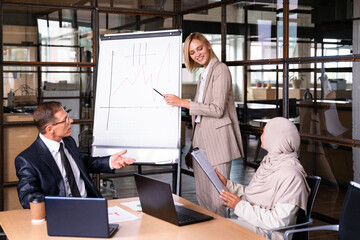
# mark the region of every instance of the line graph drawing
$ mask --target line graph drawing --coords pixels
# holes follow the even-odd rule
[[[153,90],[151,89],[159,84],[153,84],[159,82],[159,77],[163,69],[164,64],[165,60],[171,61],[170,56],[170,46],[171,48],[170,42],[167,47],[164,56],[160,58],[162,59],[159,68],[156,75],[157,75],[155,79],[153,77],[152,70],[150,74],[145,73],[146,60],[148,56],[156,56],[156,54],[152,54],[148,55],[146,53],[147,51],[145,47],[145,53],[142,55],[139,52],[139,55],[134,55],[132,56],[133,60],[137,56],[139,60],[139,68],[136,74],[136,77],[131,80],[127,75],[124,79],[120,79],[120,81],[118,85],[115,89],[112,94],[116,94],[117,92],[125,82],[129,83],[130,85],[134,85],[139,79],[141,74],[141,76],[143,81],[146,86],[150,81],[150,86],[149,90]],[[143,55],[145,63],[144,64],[140,64],[140,59]],[[112,74],[111,76],[111,82],[113,81]],[[113,68],[113,58],[112,60],[112,70]],[[128,56],[124,56],[124,58],[130,57]],[[155,94],[153,94],[154,100],[155,98]],[[141,48],[141,44],[139,48],[140,50]],[[145,45],[147,46],[147,42]],[[135,45],[134,48],[135,50]]]
[[[135,63],[137,59],[138,61],[138,65],[141,65],[141,57],[143,57],[144,58],[145,66],[147,62],[147,56],[151,55],[155,55],[155,53],[153,54],[148,54],[147,49],[147,42],[143,43],[145,44],[139,43],[141,44],[136,44],[134,43],[132,47],[133,51],[132,50],[132,55],[126,56],[123,57],[127,58],[131,58],[134,66],[135,66]],[[144,44],[144,53],[141,52],[142,47]],[[137,51],[138,48],[138,53],[136,53]]]
[[[108,112],[106,127],[107,125],[106,129],[110,128],[109,127],[110,109]],[[113,63],[114,55],[114,51],[112,51],[111,62],[111,69],[113,69]],[[109,105],[108,105],[110,108],[111,104],[111,94],[109,94],[109,103],[108,101]],[[113,71],[111,71],[110,79],[114,78],[113,77]],[[112,79],[110,82],[110,89],[112,89]]]
[[[170,76],[169,68],[164,68],[164,66],[169,67],[171,63],[170,55],[171,43],[168,43],[164,52],[158,51],[160,53],[149,53],[147,49],[148,42],[143,43],[134,43],[133,46],[132,55],[128,55],[124,54],[119,51],[112,51],[111,58],[110,88],[108,105],[101,108],[108,108],[106,127],[107,132],[109,129],[109,123],[111,120],[111,112],[113,108],[121,108],[121,106],[113,106],[112,101],[125,103],[125,99],[122,99],[121,95],[124,94],[124,91],[133,93],[133,97],[127,96],[126,102],[127,106],[122,106],[127,109],[131,103],[136,105],[131,107],[143,108],[147,107],[162,108],[171,107],[164,104],[163,99],[159,98],[153,90],[154,87],[158,87],[160,83],[164,86],[166,84],[163,80],[162,76],[166,75],[169,82]],[[124,63],[128,63],[132,62],[132,69],[135,73],[133,75],[130,71],[119,74],[116,74],[117,70],[118,62]],[[152,64],[148,67],[147,58],[160,60],[159,64],[155,68]],[[150,98],[146,98],[147,94],[145,93],[150,93],[151,101],[147,101]],[[152,106],[147,106],[151,103],[155,104]],[[138,53],[135,55],[136,49],[138,49]],[[140,52],[142,48],[145,52]],[[144,106],[144,101],[148,102]],[[163,102],[158,102],[155,100],[159,100]],[[132,87],[136,86],[136,90]],[[140,98],[140,102],[136,101]],[[139,91],[140,88],[143,91]]]

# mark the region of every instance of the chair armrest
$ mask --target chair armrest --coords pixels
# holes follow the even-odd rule
[[[297,229],[293,230],[289,230],[285,232],[285,240],[288,240],[288,236],[291,234],[299,232],[312,231],[324,230],[337,231],[339,230],[339,225],[325,225],[323,226],[319,226],[308,228]]]
[[[272,234],[274,231],[278,231],[294,228],[304,226],[308,226],[312,225],[313,221],[310,217],[309,221],[303,223],[292,225],[276,228],[270,229],[268,231],[268,239],[271,239]]]
[[[231,208],[227,206],[225,208],[225,218],[230,218],[230,212]]]

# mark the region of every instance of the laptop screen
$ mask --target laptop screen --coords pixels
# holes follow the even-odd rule
[[[180,206],[175,206],[171,191],[171,188],[169,184],[138,174],[134,173],[135,180],[143,212],[163,220],[179,226],[200,222],[205,221],[212,219],[212,217]]]
[[[107,200],[103,198],[88,198],[66,197],[45,197],[45,205],[47,225],[48,235],[53,236],[62,236],[85,237],[109,237],[108,223]]]
[[[177,217],[175,208],[172,196],[171,191],[170,185],[154,179],[143,176],[138,174],[134,174],[135,180],[142,209],[143,212],[174,224],[177,224]]]

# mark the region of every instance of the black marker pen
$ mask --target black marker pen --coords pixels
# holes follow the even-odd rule
[[[164,97],[161,93],[154,88],[153,89],[153,90],[163,97]]]

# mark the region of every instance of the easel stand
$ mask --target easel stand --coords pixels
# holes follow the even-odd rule
[[[133,163],[135,164],[132,164],[137,166],[137,171],[132,171],[122,172],[111,174],[100,174],[97,183],[98,181],[100,184],[100,180],[107,181],[112,178],[131,177],[133,177],[133,174],[137,172],[137,173],[145,175],[152,175],[157,174],[172,173],[172,189],[174,194],[177,194],[179,189],[178,182],[178,175],[179,167],[178,169],[179,164],[177,163],[162,164],[148,163]],[[117,191],[117,190],[112,187],[102,186],[98,185],[104,190],[112,192],[114,196],[113,198],[118,198]],[[152,169],[144,170],[142,167],[145,166],[151,166],[156,167],[156,169]]]

